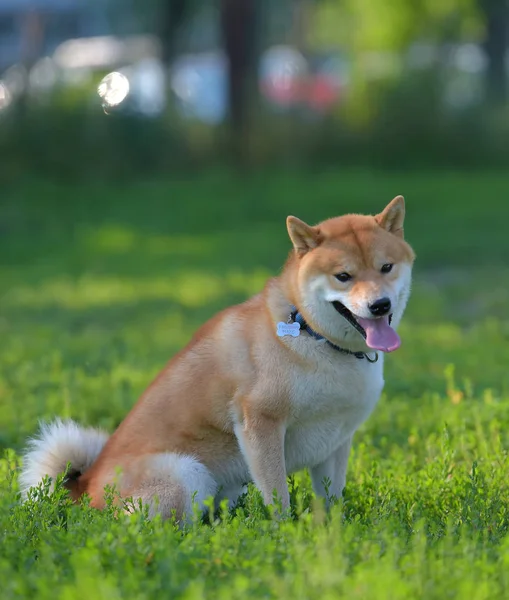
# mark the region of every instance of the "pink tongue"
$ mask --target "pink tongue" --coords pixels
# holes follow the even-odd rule
[[[383,317],[381,318],[373,319],[357,318],[358,322],[362,326],[366,333],[366,342],[367,346],[375,350],[386,352],[391,352],[399,348],[401,343],[400,337],[392,327],[388,324],[388,317]]]

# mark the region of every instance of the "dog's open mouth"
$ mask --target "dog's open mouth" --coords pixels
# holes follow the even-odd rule
[[[396,331],[391,327],[392,314],[381,317],[368,319],[355,316],[348,308],[338,301],[332,303],[338,313],[346,319],[364,338],[368,347],[377,350],[385,352],[391,352],[399,348],[401,344],[400,338]]]

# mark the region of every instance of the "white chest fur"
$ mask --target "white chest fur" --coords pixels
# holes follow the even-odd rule
[[[383,354],[377,363],[371,363],[367,360],[339,354],[324,348],[315,364],[316,368],[293,368],[291,375],[291,388],[290,392],[291,412],[287,427],[285,442],[285,456],[288,473],[306,467],[311,467],[321,463],[353,434],[371,413],[379,398],[383,387]]]

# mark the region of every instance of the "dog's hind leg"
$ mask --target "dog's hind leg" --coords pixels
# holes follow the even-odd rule
[[[216,509],[224,499],[228,499],[228,505],[229,509],[234,509],[238,502],[240,497],[247,492],[247,485],[237,484],[238,485],[233,484],[221,487],[218,492],[215,499],[215,503]]]
[[[190,519],[193,514],[193,503],[197,503],[202,510],[205,500],[210,496],[215,496],[217,489],[217,484],[210,472],[202,463],[190,456],[173,453],[163,453],[141,458],[134,469],[129,468],[124,473],[122,478],[121,493],[123,497],[132,497],[135,505],[140,499],[148,508],[150,518],[159,513],[164,520],[175,515],[177,521],[181,522]]]

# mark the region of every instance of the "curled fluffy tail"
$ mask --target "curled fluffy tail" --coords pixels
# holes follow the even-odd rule
[[[71,420],[65,421],[58,420],[50,424],[42,424],[38,436],[29,441],[28,447],[24,457],[22,470],[19,479],[20,488],[24,499],[31,487],[37,486],[48,475],[54,481],[57,476],[65,471],[68,463],[71,463],[70,478],[76,478],[90,468],[97,458],[108,439],[108,435],[104,432],[97,429],[81,427]]]

